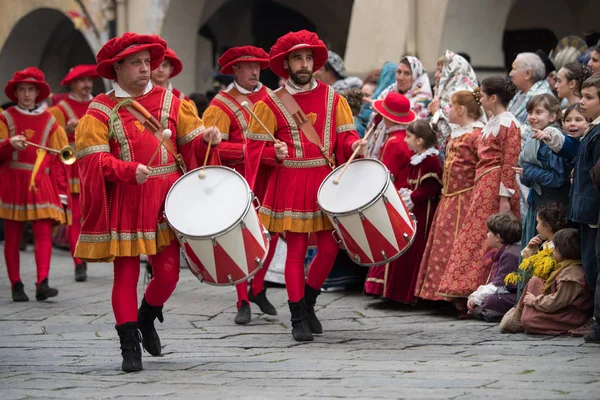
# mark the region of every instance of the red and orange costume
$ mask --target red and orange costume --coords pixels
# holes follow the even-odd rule
[[[80,266],[84,267],[84,263],[74,256],[75,249],[81,228],[81,218],[79,198],[80,192],[79,165],[76,161],[74,164],[65,166],[69,177],[71,196],[71,203],[72,223],[68,228],[68,236],[70,249],[74,259],[75,267]],[[54,106],[47,109],[54,117],[60,126],[65,129],[69,120],[80,120],[85,114],[92,100],[92,97],[87,101],[81,101],[70,95],[61,100]],[[95,65],[78,65],[70,70],[61,82],[61,86],[69,86],[76,80],[89,77],[93,79],[98,77]],[[70,146],[75,147],[75,131],[67,133],[68,141]]]
[[[513,167],[517,165],[521,141],[521,132],[520,125],[511,112],[504,112],[491,118],[483,129],[482,136],[477,148],[478,159],[475,176],[475,183],[469,209],[452,249],[445,272],[441,280],[437,295],[452,299],[465,299],[481,285],[486,284],[490,271],[489,266],[482,265],[481,261],[488,248],[486,240],[487,228],[485,221],[491,215],[499,212],[501,197],[509,198],[511,212],[520,217],[519,194]]]
[[[455,241],[464,222],[470,207],[475,184],[476,168],[478,160],[477,150],[481,136],[483,126],[482,122],[476,122],[465,127],[454,129],[451,134],[451,138],[447,145],[443,177],[443,194],[436,212],[421,264],[415,294],[419,298],[430,300],[447,300],[447,298],[437,295],[438,289],[446,268]]]
[[[222,134],[222,141],[219,148],[219,155],[222,163],[245,176],[244,152],[250,119],[250,114],[240,103],[247,102],[249,108],[268,94],[268,90],[260,81],[253,91],[244,89],[235,80],[230,88],[217,94],[203,114],[202,119],[207,126],[216,126]],[[218,60],[222,74],[234,74],[233,66],[242,62],[248,62],[259,63],[261,69],[267,68],[269,64],[268,54],[262,49],[252,46],[243,46],[228,49]],[[269,252],[263,266],[252,279],[252,295],[257,296],[264,291],[264,279],[276,249],[278,235],[274,233],[271,237]],[[249,304],[248,285],[246,281],[236,286],[238,301],[237,305],[239,310],[244,301]],[[254,194],[261,200],[264,196],[266,187],[262,185],[254,185]]]
[[[9,141],[13,136],[24,135],[27,141],[58,150],[68,145],[67,136],[51,114],[39,107],[33,110],[28,110],[17,105],[6,110],[0,114],[0,174],[3,178],[0,182],[0,218],[4,219],[5,229],[4,255],[10,281],[14,291],[16,283],[22,287],[20,272],[20,239],[25,221],[32,221],[35,244],[35,255],[37,270],[37,287],[48,279],[52,251],[51,230],[53,224],[64,224],[69,221],[59,195],[68,196],[69,189],[64,169],[56,155],[29,145],[23,151],[16,151]],[[44,80],[44,73],[35,67],[31,67],[16,72],[5,88],[5,94],[12,102],[19,102],[14,92],[20,83],[30,83],[35,85],[39,91],[36,104],[46,99],[50,93],[50,88]]]
[[[326,215],[317,206],[317,193],[320,185],[332,170],[322,153],[335,158],[337,164],[342,164],[351,156],[353,143],[359,139],[354,127],[352,114],[346,100],[340,96],[329,86],[313,79],[308,90],[301,89],[288,80],[285,87],[312,124],[323,146],[323,152],[308,139],[276,93],[272,92],[255,104],[253,111],[269,131],[288,146],[289,156],[281,162],[277,160],[272,138],[254,118],[250,123],[246,148],[246,178],[252,187],[268,178],[267,188],[259,212],[260,219],[269,231],[278,233],[285,232],[288,249],[285,268],[285,277],[292,317],[293,333],[296,339],[295,329],[307,319],[313,333],[322,333],[322,328],[314,313],[314,306],[321,287],[332,267],[339,248],[331,234],[332,226]],[[270,50],[270,68],[282,78],[290,77],[283,62],[293,50],[311,48],[315,70],[321,68],[327,60],[328,55],[326,46],[315,34],[307,31],[289,32],[280,38]],[[310,266],[305,286],[304,260],[308,245],[308,233],[314,233],[317,241],[317,254]],[[303,340],[312,340],[312,335],[309,331]]]
[[[151,355],[160,355],[160,342],[152,323],[156,317],[162,322],[162,307],[174,290],[179,276],[180,265],[179,244],[163,215],[165,199],[170,188],[182,174],[172,154],[162,146],[158,154],[149,167],[151,171],[149,179],[143,184],[136,184],[136,169],[139,164],[146,165],[159,145],[159,139],[129,112],[126,106],[131,97],[115,81],[114,92],[98,95],[90,105],[86,114],[79,122],[76,132],[77,155],[80,163],[82,228],[75,254],[80,259],[91,262],[114,262],[114,282],[112,294],[112,303],[124,356],[123,370],[134,371],[142,369],[139,342],[136,348],[138,322],[142,333],[144,346]],[[202,162],[208,147],[202,136],[204,126],[188,102],[179,100],[172,93],[149,82],[144,93],[135,99],[164,127],[174,132],[170,139],[176,152],[182,155],[188,168],[195,168]],[[107,42],[97,55],[97,71],[103,78],[117,80],[112,64],[131,55],[147,49],[150,53],[152,70],[162,61],[167,43],[158,37],[128,33]],[[146,289],[144,299],[138,313],[137,304],[137,285],[140,267],[139,254],[147,254],[153,266],[153,277]],[[218,162],[217,150],[211,152],[212,163]]]

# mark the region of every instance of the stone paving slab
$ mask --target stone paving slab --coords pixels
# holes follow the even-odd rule
[[[143,353],[144,372],[128,375],[120,371],[121,356],[110,303],[112,265],[106,264],[89,264],[89,280],[84,283],[74,283],[72,262],[65,251],[54,250],[50,284],[60,289],[59,297],[47,302],[12,303],[7,278],[0,279],[0,399],[229,399],[494,399],[600,399],[600,346],[583,344],[582,339],[521,334],[505,335],[500,333],[496,324],[474,321],[458,321],[423,307],[402,306],[383,310],[376,299],[355,293],[322,293],[317,309],[326,331],[311,343],[295,343],[291,337],[285,289],[271,287],[267,293],[280,314],[266,317],[253,308],[252,321],[248,326],[235,326],[235,288],[202,285],[186,270],[182,270],[178,288],[165,307],[165,324],[157,324],[163,345],[163,356],[155,358]],[[35,267],[31,248],[22,254],[22,275],[28,295],[34,299]],[[143,268],[138,293],[143,294]]]

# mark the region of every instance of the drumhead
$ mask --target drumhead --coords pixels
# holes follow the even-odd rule
[[[210,237],[227,230],[236,224],[245,214],[251,201],[250,189],[244,178],[238,173],[230,168],[219,166],[206,167],[206,174],[204,178],[199,178],[198,173],[200,168],[190,171],[176,181],[168,193],[165,204],[165,215],[170,225],[176,230],[184,235],[194,237]]]
[[[318,203],[321,209],[327,212],[335,214],[340,214],[356,210],[367,205],[377,198],[386,188],[389,183],[389,174],[385,166],[379,161],[372,159],[361,159],[352,161],[337,185],[333,183],[334,178],[340,173],[344,166],[340,166],[330,173],[319,189],[318,196]]]

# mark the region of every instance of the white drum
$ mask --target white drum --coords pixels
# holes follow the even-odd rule
[[[177,180],[168,193],[165,205],[165,216],[171,227],[176,233],[191,271],[201,281],[215,285],[234,285],[245,281],[251,277],[262,267],[269,248],[269,235],[259,220],[256,210],[253,206],[255,198],[244,178],[235,170],[220,166],[207,166],[204,177],[200,178],[198,173],[201,167],[189,172]]]
[[[393,185],[390,172],[382,163],[374,159],[358,159],[350,164],[337,185],[333,183],[334,178],[341,172],[343,165],[332,171],[320,186],[318,194],[318,204],[330,219],[340,240],[353,260],[358,264],[369,267],[386,264],[403,254],[412,245],[416,232],[416,222]]]

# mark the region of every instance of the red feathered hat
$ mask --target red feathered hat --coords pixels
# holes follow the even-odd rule
[[[131,32],[127,32],[120,37],[112,38],[101,48],[96,57],[97,63],[96,71],[102,78],[116,80],[116,75],[113,64],[132,54],[145,50],[150,51],[151,65],[151,71],[157,68],[163,60],[167,47],[167,43],[157,35],[141,35]]]
[[[164,58],[170,61],[173,68],[173,70],[170,76],[171,79],[181,73],[183,66],[181,61],[173,50],[169,48],[167,48]]]
[[[67,74],[60,83],[61,86],[69,86],[73,81],[84,78],[88,77],[94,79],[100,77],[96,71],[96,65],[92,64],[86,64],[84,65],[78,65],[70,69]]]
[[[242,46],[228,49],[219,59],[218,62],[221,67],[221,74],[234,74],[232,67],[236,64],[242,62],[256,62],[260,63],[260,68],[265,70],[269,65],[269,55],[263,49],[253,46]]]
[[[306,30],[302,30],[297,32],[291,32],[279,38],[270,50],[269,57],[269,62],[271,70],[280,77],[288,79],[289,75],[288,71],[284,67],[284,60],[286,60],[289,53],[296,50],[305,48],[312,49],[313,53],[313,63],[314,61],[313,72],[318,70],[328,61],[328,51],[326,45],[318,37],[315,33]]]
[[[33,84],[38,88],[39,92],[38,96],[36,98],[35,102],[38,103],[46,99],[51,94],[50,86],[44,81],[45,77],[42,71],[35,67],[29,67],[23,70],[15,72],[12,78],[10,79],[5,87],[5,94],[11,101],[17,103],[18,99],[15,95],[15,91],[19,83],[29,83]]]
[[[410,101],[403,95],[397,92],[393,91],[386,96],[384,100],[376,100],[373,104],[373,108],[377,113],[381,114],[384,118],[388,119],[397,124],[409,124],[417,119],[416,114],[411,109]]]

